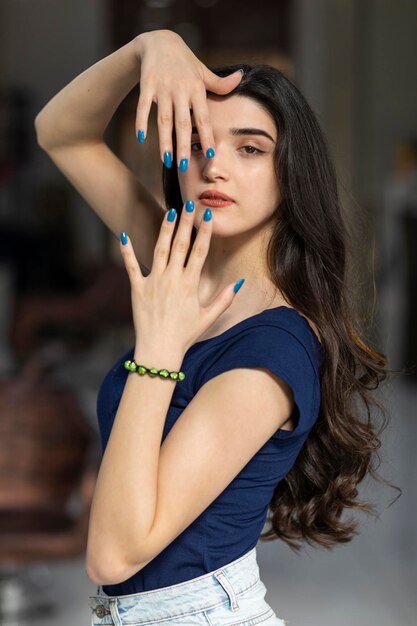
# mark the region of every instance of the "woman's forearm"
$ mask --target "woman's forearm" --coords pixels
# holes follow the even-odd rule
[[[124,580],[128,569],[132,570],[132,563],[137,563],[139,569],[141,552],[152,527],[156,510],[159,457],[164,425],[174,389],[176,382],[148,376],[129,373],[99,470],[91,507],[88,535],[86,569],[91,579],[102,584],[110,584]],[[165,367],[170,371],[179,371],[185,354],[173,347],[165,347],[144,352],[136,352],[135,362],[159,368]]]
[[[141,57],[139,45],[141,34],[133,40],[88,68],[74,79],[53,97],[36,116],[35,125],[39,144],[46,149],[70,145],[102,141],[105,130],[119,104],[140,80]]]

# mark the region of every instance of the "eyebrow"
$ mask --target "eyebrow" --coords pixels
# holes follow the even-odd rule
[[[231,135],[236,136],[247,136],[259,135],[264,136],[269,139],[274,143],[276,143],[272,136],[263,129],[255,128],[230,128],[229,131]],[[192,126],[192,134],[199,134],[197,128],[194,126]]]

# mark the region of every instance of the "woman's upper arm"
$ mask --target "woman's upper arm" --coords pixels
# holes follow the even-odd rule
[[[198,518],[230,484],[287,418],[290,413],[292,404],[291,395],[286,384],[278,378],[271,377],[264,369],[243,368],[224,373],[200,389],[175,422],[161,445],[158,467],[157,492],[154,519],[146,538],[139,544],[126,544],[126,538],[115,538],[112,560],[117,567],[113,576],[116,581],[120,571],[127,577],[142,568],[142,564],[156,557]]]
[[[47,154],[111,231],[118,239],[121,231],[125,231],[131,239],[134,250],[140,264],[149,270],[152,266],[154,250],[165,211],[150,192],[145,188],[134,174],[110,149],[104,142],[94,144],[57,148],[47,151]]]

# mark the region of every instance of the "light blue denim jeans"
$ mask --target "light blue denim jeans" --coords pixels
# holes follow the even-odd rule
[[[259,567],[257,561],[256,546],[241,557],[216,570],[184,582],[146,592],[119,596],[107,596],[99,586],[95,596],[89,596],[89,603],[92,610],[92,626],[112,625],[117,626],[135,626],[151,624],[163,624],[167,626],[250,626],[261,623],[265,626],[284,626],[286,621],[278,617],[265,600],[266,588],[259,575]]]

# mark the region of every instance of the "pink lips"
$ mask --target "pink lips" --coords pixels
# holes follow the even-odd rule
[[[206,197],[202,199],[204,206],[213,207],[222,207],[231,205],[234,202],[230,200],[224,200],[220,198],[208,197]]]
[[[230,197],[225,194],[212,190],[214,191],[207,191],[202,193],[199,197],[203,204],[208,206],[215,207],[221,207],[231,205],[234,201]]]

